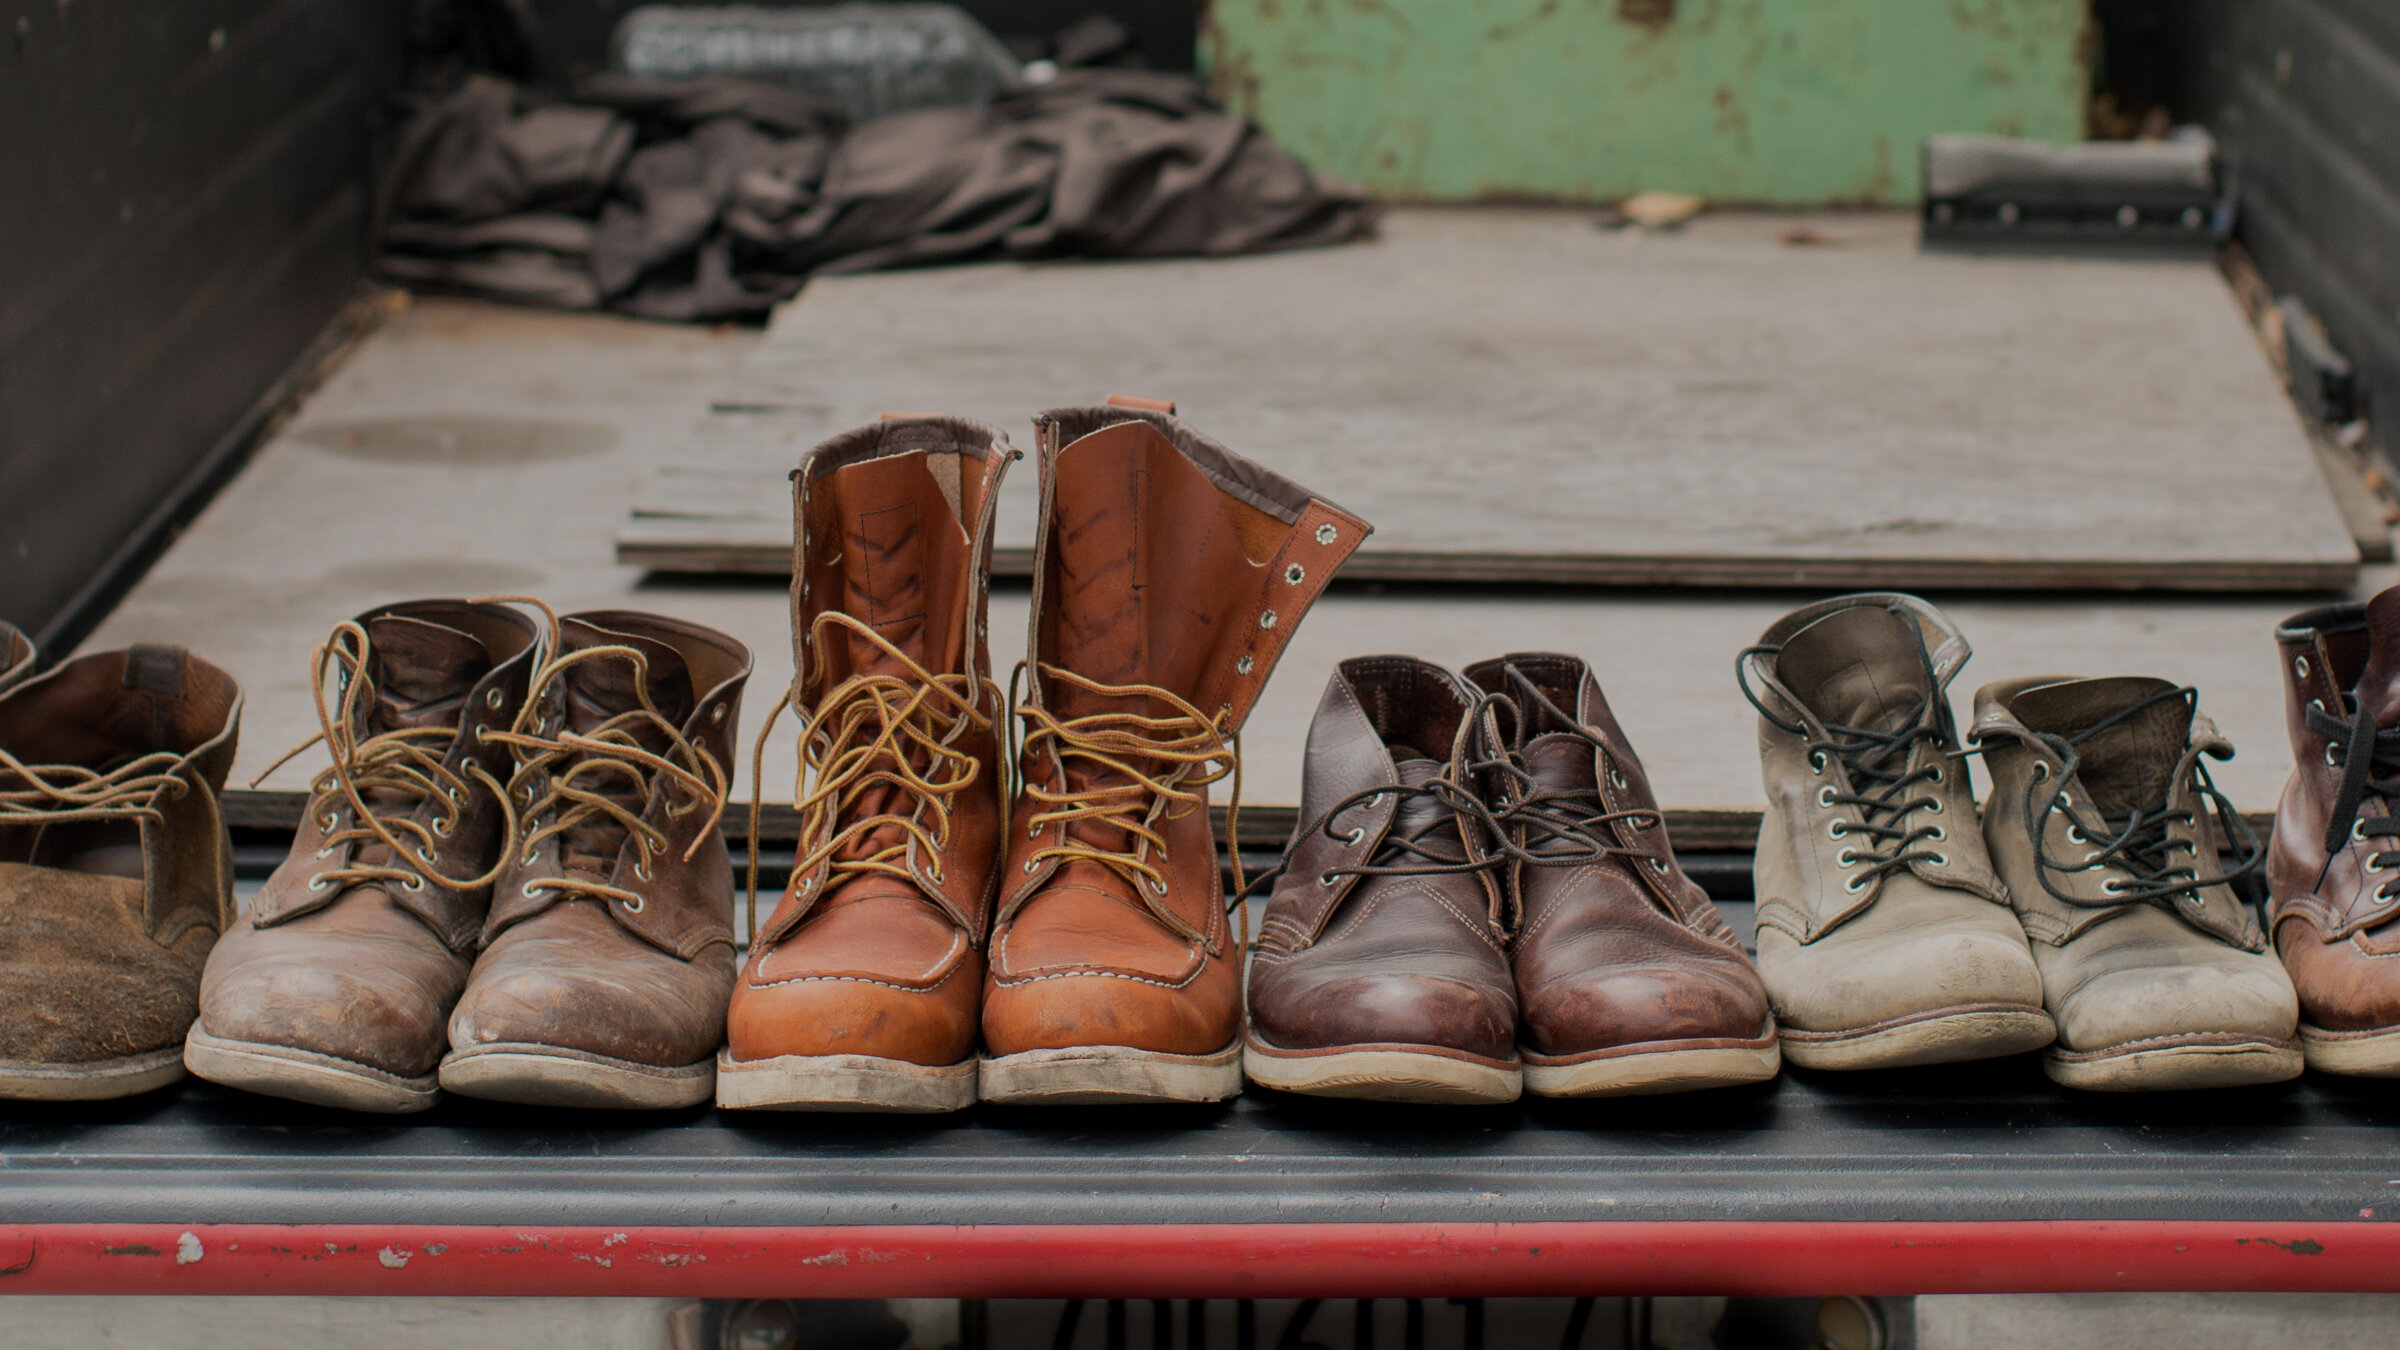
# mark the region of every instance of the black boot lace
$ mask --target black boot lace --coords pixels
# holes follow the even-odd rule
[[[2043,887],[2053,897],[2072,906],[2097,907],[2163,901],[2211,887],[2229,884],[2257,869],[2264,861],[2266,848],[2216,785],[2203,764],[2194,763],[2195,785],[2242,859],[2219,875],[2201,876],[2195,842],[2170,835],[2172,824],[2198,825],[2197,814],[2191,808],[2169,810],[2171,788],[2156,802],[2118,816],[2098,815],[2099,833],[2075,807],[2071,793],[2062,789],[2037,811],[2035,800],[2051,769],[2038,761],[2026,787],[2024,812]],[[2094,737],[2167,700],[2179,699],[2196,712],[2196,688],[2161,690],[2070,736],[2032,733],[2061,759],[2061,780],[2073,779],[2080,764],[2080,748]],[[2069,894],[2051,878],[2111,868],[2132,874],[2131,885],[2113,876],[2102,883],[2107,899],[2093,900]],[[2069,818],[2068,840],[2078,845],[2098,844],[2078,862],[2066,863],[2052,856],[2043,843],[2052,815],[2063,810]]]
[[[2313,733],[2327,738],[2326,764],[2344,771],[2330,814],[2323,843],[2326,860],[2314,885],[2320,888],[2333,860],[2349,843],[2375,838],[2400,837],[2400,817],[2393,814],[2395,798],[2400,798],[2400,727],[2379,729],[2374,712],[2353,692],[2341,695],[2342,713],[2339,717],[2314,703],[2305,711],[2306,726]],[[2400,848],[2375,850],[2365,861],[2368,872],[2380,871],[2400,860]],[[2360,811],[2370,797],[2385,804],[2384,815],[2364,816]],[[2394,899],[2391,881],[2379,886],[2374,895],[2379,902]]]
[[[1510,785],[1500,793],[1507,805],[1494,816],[1496,825],[1524,828],[1522,842],[1504,828],[1498,836],[1501,850],[1533,866],[1574,866],[1614,855],[1639,858],[1660,874],[1669,871],[1669,860],[1654,851],[1617,844],[1607,827],[1620,822],[1645,831],[1662,823],[1661,812],[1647,809],[1609,811],[1598,782],[1591,787],[1562,789],[1545,786],[1526,768],[1522,756],[1533,711],[1546,713],[1545,732],[1562,733],[1583,741],[1606,763],[1609,751],[1602,739],[1561,708],[1512,662],[1502,668],[1515,694],[1506,702],[1514,711],[1512,743],[1507,752],[1474,764],[1473,769]]]
[[[1781,645],[1767,644],[1744,649],[1736,658],[1737,679],[1746,698],[1773,726],[1804,739],[1812,770],[1821,773],[1835,760],[1844,767],[1854,791],[1843,793],[1826,784],[1816,799],[1819,807],[1854,806],[1862,813],[1858,823],[1839,823],[1829,831],[1836,838],[1863,836],[1871,843],[1846,846],[1837,859],[1845,868],[1864,864],[1843,887],[1853,895],[1886,874],[1901,871],[1920,859],[1941,867],[1949,862],[1946,854],[1919,845],[1947,838],[1944,826],[1911,817],[1941,813],[1942,801],[1922,787],[1943,783],[1955,738],[1946,708],[1935,697],[1922,698],[1894,731],[1825,722],[1823,737],[1769,709],[1749,683],[1748,666],[1751,657],[1779,655]],[[1908,768],[1920,743],[1931,744],[1938,753],[1914,769]]]

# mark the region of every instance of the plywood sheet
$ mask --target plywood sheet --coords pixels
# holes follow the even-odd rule
[[[1194,424],[1376,522],[1379,532],[1345,569],[1350,578],[1694,585],[2316,589],[2350,584],[2358,555],[2287,403],[2214,268],[2200,263],[1920,255],[1908,218],[1888,214],[1708,216],[1677,235],[1609,234],[1573,211],[1397,212],[1379,242],[1247,259],[1120,264],[992,265],[824,279],[783,309],[688,444],[653,477],[619,535],[619,559],[663,570],[776,571],[789,567],[787,473],[807,444],[888,410],[937,408],[997,422],[1023,442],[1037,409],[1126,391],[1176,399]],[[1023,568],[1033,531],[1034,475],[1020,469],[1003,496],[1000,567]]]

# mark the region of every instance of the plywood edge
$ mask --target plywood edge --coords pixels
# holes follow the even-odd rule
[[[1817,559],[1749,558],[1704,555],[1439,553],[1369,548],[1353,556],[1341,571],[1344,582],[1412,582],[1702,588],[2153,591],[2234,593],[2342,591],[2357,584],[2358,559],[2039,560],[2034,559],[1839,557]],[[662,572],[789,574],[789,525],[766,518],[636,517],[621,527],[616,542],[617,561]],[[995,576],[1030,576],[1032,549],[1003,546],[994,550]]]

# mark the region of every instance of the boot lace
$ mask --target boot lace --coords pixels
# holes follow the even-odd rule
[[[2304,718],[2310,732],[2327,738],[2326,764],[2341,769],[2343,774],[2329,817],[2323,844],[2326,860],[2312,888],[2321,887],[2333,859],[2351,842],[2400,837],[2400,816],[2393,815],[2393,801],[2400,796],[2400,727],[2379,730],[2374,712],[2352,692],[2340,695],[2341,715],[2337,715],[2312,702]],[[2364,861],[2368,872],[2380,872],[2400,860],[2400,849],[2376,849]],[[2373,896],[2379,904],[2395,899],[2392,881],[2379,884]],[[2360,814],[2369,798],[2384,803],[2384,814],[2372,816]]]
[[[1949,861],[1945,853],[1919,847],[1925,841],[1945,838],[1944,827],[1929,822],[1909,823],[1918,813],[1937,814],[1943,809],[1940,799],[1920,788],[1943,782],[1951,737],[1946,713],[1935,698],[1922,698],[1893,732],[1827,722],[1822,737],[1811,733],[1804,724],[1785,719],[1767,707],[1749,682],[1749,663],[1753,657],[1779,655],[1781,645],[1767,644],[1744,649],[1736,658],[1737,679],[1746,698],[1763,717],[1788,734],[1802,737],[1812,770],[1821,773],[1838,760],[1855,790],[1845,793],[1824,786],[1816,799],[1819,807],[1854,806],[1861,812],[1859,822],[1836,822],[1828,831],[1835,839],[1860,835],[1873,842],[1843,847],[1836,862],[1846,868],[1862,865],[1843,886],[1854,895],[1882,876],[1906,869],[1920,859],[1941,867]],[[1915,769],[1908,768],[1920,744],[1933,746],[1938,753]]]
[[[650,697],[647,656],[633,646],[608,644],[554,656],[534,674],[524,706],[511,730],[490,732],[488,739],[510,746],[518,764],[504,795],[524,802],[524,820],[539,822],[518,841],[519,864],[532,865],[540,843],[592,824],[612,823],[637,842],[636,879],[652,880],[651,858],[670,847],[665,832],[647,818],[643,807],[660,779],[673,785],[666,804],[668,817],[681,820],[704,808],[710,814],[681,857],[688,863],[722,822],[729,783],[722,765],[659,712]],[[585,733],[569,730],[562,715],[557,730],[548,731],[538,713],[549,687],[581,662],[608,659],[632,662],[637,707],[615,715]],[[642,912],[647,900],[634,891],[573,874],[530,878],[519,888],[528,898],[546,889],[619,902],[630,913]],[[647,727],[663,733],[670,747],[663,755],[640,745],[634,730]],[[547,789],[534,799],[530,781],[547,774]],[[602,789],[617,786],[623,797]]]
[[[1046,748],[1063,763],[1078,762],[1103,781],[1091,787],[1053,791],[1031,782],[1021,784],[1021,792],[1045,808],[1029,818],[1029,832],[1036,835],[1051,825],[1090,822],[1123,832],[1125,847],[1105,848],[1078,841],[1073,835],[1031,854],[1024,867],[1030,874],[1046,859],[1093,861],[1122,877],[1160,921],[1192,941],[1201,937],[1160,903],[1169,891],[1159,864],[1167,861],[1166,840],[1154,825],[1190,814],[1203,805],[1202,787],[1231,776],[1227,832],[1237,890],[1245,889],[1236,841],[1240,788],[1240,750],[1238,732],[1229,737],[1213,719],[1173,692],[1151,685],[1107,685],[1043,662],[1035,672],[1104,699],[1155,700],[1173,710],[1169,717],[1153,717],[1134,711],[1096,713],[1065,720],[1030,702],[1014,708],[1025,728],[1019,752],[1030,755]]]
[[[356,731],[376,693],[368,667],[370,640],[362,625],[345,620],[312,652],[313,689],[320,730],[283,754],[250,782],[253,788],[294,757],[322,741],[332,762],[312,779],[308,810],[325,833],[315,857],[324,861],[345,844],[384,844],[390,862],[354,862],[314,873],[307,886],[312,892],[387,881],[417,893],[429,882],[451,891],[469,891],[492,883],[505,867],[505,856],[483,875],[462,878],[446,875],[434,865],[434,852],[457,828],[472,790],[480,788],[499,801],[504,817],[503,838],[514,836],[515,820],[506,788],[479,765],[468,763],[465,779],[444,764],[458,737],[457,726],[400,728],[360,738]],[[413,819],[418,807],[432,799],[443,804],[431,822]],[[338,711],[327,703],[326,688],[330,673],[340,691]],[[348,806],[350,825],[341,827],[342,807]]]
[[[176,798],[189,791],[189,784],[174,771],[183,757],[169,752],[146,754],[108,771],[96,771],[80,765],[33,765],[0,748],[0,794],[0,828],[132,817],[160,820],[163,814],[151,803],[161,790]]]
[[[815,651],[824,651],[829,626],[844,628],[880,649],[905,672],[855,675],[824,695],[813,712],[803,714],[801,781],[797,789],[800,851],[792,874],[803,878],[831,860],[825,891],[852,877],[878,872],[913,881],[907,862],[912,853],[925,857],[930,880],[942,880],[940,859],[950,837],[952,800],[979,779],[981,763],[954,744],[972,731],[992,732],[1000,691],[992,682],[967,674],[933,674],[866,625],[847,614],[827,610],[810,625]],[[750,828],[749,900],[751,932],[755,932],[761,799],[753,792]],[[755,744],[752,784],[762,781],[765,746],[776,721],[792,704],[788,688],[770,713]],[[877,846],[872,837],[890,828],[898,836]]]
[[[2024,811],[2043,886],[2051,896],[2067,904],[2088,907],[2162,901],[2237,880],[2261,866],[2266,850],[2202,765],[2194,763],[2195,785],[2240,851],[2242,861],[2217,876],[2201,876],[2195,842],[2170,835],[2173,824],[2198,825],[2197,813],[2190,809],[2169,810],[2169,797],[2118,816],[2097,815],[2102,828],[2096,835],[2063,787],[2038,812],[2034,803],[2041,783],[2050,777],[2050,765],[2038,761],[2026,787]],[[2073,779],[2080,761],[2080,747],[2097,735],[2164,701],[2178,698],[2196,712],[2197,689],[2186,687],[2155,692],[2071,736],[2033,733],[2062,760],[2061,781]],[[2130,885],[2113,876],[2103,882],[2105,900],[2090,900],[2066,893],[2052,877],[2106,869],[2119,869],[2135,878]],[[2069,819],[2068,841],[2077,844],[2098,844],[2078,862],[2066,863],[2050,855],[2044,842],[2052,815],[2063,811]]]
[[[1525,767],[1522,756],[1528,712],[1536,708],[1549,715],[1548,725],[1587,743],[1606,762],[1609,751],[1602,739],[1561,708],[1512,662],[1502,668],[1513,689],[1517,745],[1508,752],[1473,766],[1509,782],[1508,806],[1496,815],[1496,824],[1523,828],[1526,836],[1518,843],[1506,829],[1496,836],[1501,848],[1533,866],[1577,866],[1612,855],[1638,858],[1663,875],[1669,868],[1669,860],[1657,852],[1617,844],[1606,828],[1621,821],[1637,829],[1651,829],[1664,822],[1660,811],[1646,809],[1610,811],[1599,787],[1562,789],[1545,786]]]

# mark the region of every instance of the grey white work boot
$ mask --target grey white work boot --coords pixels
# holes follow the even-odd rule
[[[2072,678],[2045,676],[1993,684],[1978,692],[1973,730],[1993,782],[1983,821],[1988,849],[2028,935],[2059,1035],[2045,1062],[2050,1077],[2067,1086],[2100,1090],[2207,1088],[2287,1080],[2302,1072],[2297,994],[2257,922],[2227,883],[2261,865],[2266,850],[2210,779],[2201,758],[2230,758],[2234,749],[2196,709],[2196,691],[2154,677]],[[2220,864],[2228,842],[2235,861]]]
[[[1802,1068],[1865,1069],[1973,1060],[2039,1049],[2055,1036],[2031,952],[1986,853],[1945,690],[1970,650],[1948,617],[1911,595],[1875,593],[1838,597],[1796,610],[1777,622],[1736,663],[1745,692],[1760,712],[1760,744],[1767,801],[1755,861],[1758,963],[1779,1021],[1785,1058]]]

